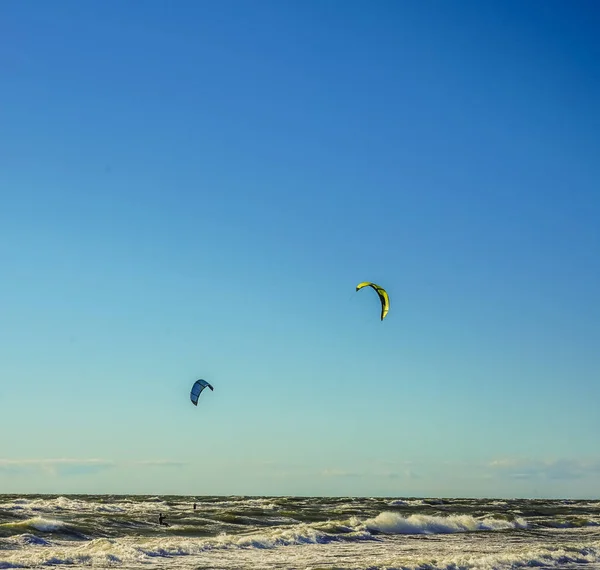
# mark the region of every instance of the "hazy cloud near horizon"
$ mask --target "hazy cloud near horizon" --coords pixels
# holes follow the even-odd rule
[[[589,499],[596,496],[600,483],[600,460],[593,458],[499,458],[486,461],[434,461],[430,460],[323,463],[319,465],[254,458],[212,463],[199,456],[187,461],[168,459],[140,459],[136,460],[93,458],[0,459],[0,482],[3,493],[93,494],[98,493],[120,494],[233,495],[296,495],[422,497],[573,498]],[[169,484],[164,483],[168,472]]]
[[[524,459],[513,459],[497,459],[490,462],[489,467],[493,469],[496,474],[501,474],[516,479],[543,479],[566,480],[579,479],[595,475],[600,477],[600,459],[583,459],[563,458],[548,460]]]
[[[99,458],[21,458],[17,459],[0,459],[0,474],[10,478],[43,474],[55,478],[78,476],[92,477],[108,471],[117,473],[131,469],[172,469],[192,475],[201,467],[206,478],[217,477],[219,473],[244,470],[247,477],[254,477],[256,481],[277,479],[284,485],[294,485],[298,478],[319,476],[323,480],[353,481],[360,487],[371,485],[376,487],[386,481],[396,481],[397,485],[408,492],[417,484],[425,489],[443,471],[447,480],[467,480],[474,484],[486,487],[494,482],[511,485],[511,481],[519,481],[550,485],[583,480],[593,481],[600,478],[600,458],[557,458],[553,459],[533,458],[497,458],[486,462],[472,461],[378,461],[362,467],[360,463],[343,465],[328,464],[315,471],[299,462],[295,463],[256,459],[235,461],[215,466],[203,465],[201,459],[190,461],[163,459],[118,460]],[[437,494],[436,489],[432,489],[433,494]]]
[[[0,471],[9,474],[40,473],[57,476],[68,475],[91,475],[105,470],[123,467],[181,467],[187,465],[187,462],[164,460],[144,460],[125,462],[94,458],[87,459],[65,458],[49,459],[0,459]]]

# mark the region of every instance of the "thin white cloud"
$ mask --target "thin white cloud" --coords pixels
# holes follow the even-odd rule
[[[69,475],[90,474],[115,467],[114,461],[95,458],[89,459],[57,458],[52,459],[0,459],[0,471],[15,474],[23,474],[29,472],[40,472],[52,475]]]
[[[491,461],[488,466],[496,472],[515,479],[536,479],[569,480],[578,479],[595,475],[600,477],[600,459],[534,459],[502,458]]]
[[[68,458],[55,458],[35,459],[28,458],[24,459],[0,459],[0,473],[13,474],[41,473],[49,475],[88,475],[114,468],[145,467],[184,467],[188,462],[156,459],[152,460],[142,460],[126,462],[118,462],[111,460],[95,458],[86,459]]]
[[[347,471],[336,469],[326,469],[321,472],[321,476],[330,477],[344,477],[342,478],[351,477],[361,477],[365,475],[362,473]]]
[[[374,462],[381,465],[398,467],[399,466],[412,466],[418,463],[413,460],[401,460],[382,459]]]
[[[109,460],[91,458],[93,459],[56,458],[52,458],[48,459],[0,459],[0,466],[29,465],[67,464],[99,464],[114,463]]]
[[[156,460],[142,460],[130,462],[132,466],[149,467],[182,467],[187,466],[190,462],[171,460],[163,460],[160,459]]]
[[[361,472],[355,471],[349,471],[341,469],[329,468],[321,471],[319,474],[324,477],[355,478],[361,478],[368,477],[390,479],[416,479],[420,476],[411,469],[403,469],[402,471],[388,470],[378,470]]]

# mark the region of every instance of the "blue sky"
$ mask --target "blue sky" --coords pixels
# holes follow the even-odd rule
[[[0,487],[6,492],[119,492],[203,494],[325,494],[463,496],[597,496],[600,483],[600,352],[600,106],[600,10],[594,2],[339,2],[40,2],[2,2],[0,45],[0,403]],[[365,279],[387,288],[392,309],[383,323],[374,291],[353,291]],[[195,409],[189,401],[189,388],[199,376],[215,385]]]

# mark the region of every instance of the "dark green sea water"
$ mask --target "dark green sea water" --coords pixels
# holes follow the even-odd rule
[[[600,570],[600,501],[581,501],[358,498],[126,496],[34,496],[0,495],[0,568],[28,568],[48,566],[198,569],[202,568],[329,569],[409,569],[432,570],[542,568],[580,568]],[[158,517],[162,512],[169,527],[158,525]]]

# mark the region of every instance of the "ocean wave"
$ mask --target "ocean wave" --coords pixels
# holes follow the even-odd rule
[[[1,508],[8,511],[14,511],[29,512],[30,514],[39,513],[51,514],[64,512],[83,513],[107,512],[112,513],[120,513],[132,511],[148,510],[148,507],[142,504],[126,502],[122,503],[102,503],[68,498],[63,496],[50,499],[16,499],[11,501],[0,503]],[[156,509],[155,504],[151,508]]]
[[[202,540],[194,540],[175,538],[148,539],[136,544],[130,541],[116,539],[95,539],[83,544],[73,547],[58,546],[44,551],[36,550],[11,554],[0,561],[0,568],[25,567],[55,565],[109,565],[148,561],[157,558],[167,558],[196,555],[216,550],[239,550],[272,549],[283,546],[310,544],[326,544],[333,539],[317,529],[305,528],[284,530],[273,533],[255,534],[240,536],[228,535]]]
[[[66,529],[67,525],[60,520],[46,519],[40,516],[14,522],[4,523],[0,526],[7,528],[16,528],[31,529],[43,532],[53,532]]]
[[[210,501],[185,497],[168,500],[158,497],[150,497],[136,500],[128,497],[110,498],[97,498],[93,499],[58,496],[47,498],[16,498],[5,501],[0,501],[0,510],[31,515],[59,515],[66,513],[79,515],[84,514],[125,514],[141,516],[154,516],[159,512],[168,512],[183,513],[192,511],[192,504],[197,502],[199,512],[229,513],[242,516],[247,515],[265,515],[277,511],[282,508],[283,504],[279,504],[274,499],[262,498],[230,498]]]
[[[443,505],[445,503],[440,500],[411,499],[394,499],[386,504],[393,507],[414,507],[439,505]]]
[[[429,559],[416,560],[409,563],[404,559],[391,560],[383,566],[369,566],[367,570],[455,570],[459,568],[463,570],[513,570],[523,568],[561,568],[573,564],[600,564],[600,549],[596,546],[588,546],[558,547],[538,547],[526,549],[519,551],[505,551],[499,554],[491,553],[484,555],[479,553],[448,556],[441,560],[433,561]]]
[[[477,518],[470,515],[455,515],[439,516],[415,514],[405,517],[395,512],[384,512],[375,517],[364,522],[365,526],[368,530],[388,534],[440,534],[481,531],[496,531],[527,528],[527,522],[521,518],[513,521],[489,517],[485,518]]]
[[[322,523],[320,527],[303,524],[284,529],[274,529],[267,532],[256,532],[242,535],[228,534],[200,539],[192,539],[177,537],[146,538],[137,540],[100,538],[73,545],[57,544],[45,549],[36,549],[14,553],[4,553],[4,560],[0,559],[0,564],[14,564],[6,567],[26,567],[48,565],[110,565],[155,559],[197,555],[213,551],[250,550],[269,550],[290,546],[328,544],[332,542],[346,541],[374,540],[369,531],[358,530],[351,525],[340,528],[340,524],[330,524]]]
[[[26,546],[30,545],[37,546],[49,546],[52,544],[50,542],[44,539],[33,534],[28,533],[24,533],[10,538],[11,542],[13,542],[21,546]]]
[[[299,525],[293,528],[281,529],[273,532],[244,535],[225,535],[199,540],[184,539],[179,537],[165,537],[146,539],[96,539],[83,543],[59,544],[46,548],[35,548],[24,551],[0,553],[0,568],[14,568],[56,565],[98,566],[147,567],[152,560],[191,556],[200,556],[205,568],[210,560],[223,560],[226,555],[231,562],[231,568],[245,568],[256,567],[257,557],[260,550],[277,550],[281,547],[307,545],[307,550],[302,552],[317,554],[324,545],[343,540],[342,535],[325,532],[324,527],[316,528],[312,525]],[[571,547],[535,547],[504,550],[498,553],[492,546],[483,551],[455,549],[430,553],[430,540],[423,539],[417,553],[413,548],[389,553],[391,542],[384,542],[377,561],[367,566],[371,570],[478,570],[510,570],[532,567],[558,567],[573,563],[600,563],[599,542]],[[352,535],[349,540],[357,546],[363,540],[379,543],[367,530],[358,531],[359,521],[346,521],[346,530]],[[291,549],[292,557],[304,556],[299,549]],[[286,555],[271,553],[281,562]],[[184,568],[196,567],[194,561],[189,561]],[[290,564],[268,567],[301,567]],[[360,568],[360,564],[354,561],[351,568]],[[384,565],[381,558],[382,553],[387,559]],[[170,567],[180,567],[170,563]],[[303,568],[310,567],[304,563]],[[313,550],[319,545],[319,550]]]
[[[548,528],[565,529],[570,529],[582,527],[591,527],[600,526],[600,522],[596,520],[581,517],[564,520],[556,519],[552,519],[538,522],[540,526]]]
[[[393,500],[388,503],[388,506],[397,507],[402,507],[409,506],[410,503],[408,501],[402,500]]]
[[[294,545],[317,544],[327,544],[333,542],[344,542],[374,539],[368,531],[357,529],[356,526],[341,523],[329,522],[324,523],[312,524],[301,524],[282,529],[275,529],[265,532],[255,532],[242,535],[232,535],[226,534],[197,541],[182,541],[175,538],[169,541],[162,540],[158,549],[141,548],[147,556],[167,556],[189,554],[197,554],[205,551],[219,549],[271,549]]]

